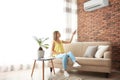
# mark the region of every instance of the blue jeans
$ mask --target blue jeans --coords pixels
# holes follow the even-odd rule
[[[73,62],[77,61],[76,60],[73,54],[71,53],[73,52],[69,52],[67,53],[59,54],[55,57],[57,58],[61,58],[62,60],[62,64],[65,71],[67,68],[67,62],[69,57],[72,61]]]

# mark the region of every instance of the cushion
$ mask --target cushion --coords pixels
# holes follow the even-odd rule
[[[98,49],[96,53],[95,52],[95,57],[98,58],[103,58],[101,57],[105,54],[103,53],[109,49],[109,45],[100,45],[99,47],[98,45]]]
[[[82,65],[86,67],[86,66],[90,66],[94,67],[92,66],[101,67],[99,66],[104,67],[107,66],[105,67],[110,67],[111,63],[110,61],[112,61],[110,59],[96,58],[92,58],[80,57],[76,57],[76,60]]]
[[[94,57],[97,50],[97,46],[88,46],[85,52],[84,57],[88,57],[93,58]]]

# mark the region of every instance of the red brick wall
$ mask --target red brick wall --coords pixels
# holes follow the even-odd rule
[[[113,49],[112,58],[112,65],[113,69],[115,69],[120,70],[120,0],[109,0],[109,5],[110,6],[106,7],[90,12],[85,12],[83,8],[83,3],[88,0],[79,0],[77,1],[78,9],[78,41],[104,41],[108,41],[112,42],[112,51]]]

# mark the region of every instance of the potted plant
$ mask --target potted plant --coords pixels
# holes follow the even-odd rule
[[[47,44],[44,42],[50,38],[46,37],[48,38],[40,38],[34,37],[34,38],[37,42],[39,46],[38,51],[38,59],[45,57],[44,56],[44,52],[43,48],[48,49],[49,48],[49,44]]]

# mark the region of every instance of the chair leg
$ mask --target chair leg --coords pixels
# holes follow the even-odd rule
[[[52,74],[52,67],[50,67],[50,71]]]
[[[53,80],[52,77],[52,69],[54,68],[50,67],[50,75],[48,80]]]
[[[109,78],[109,73],[105,73],[105,77],[108,78]]]
[[[55,75],[54,63],[53,65],[53,60],[51,60],[52,65],[52,69]]]

